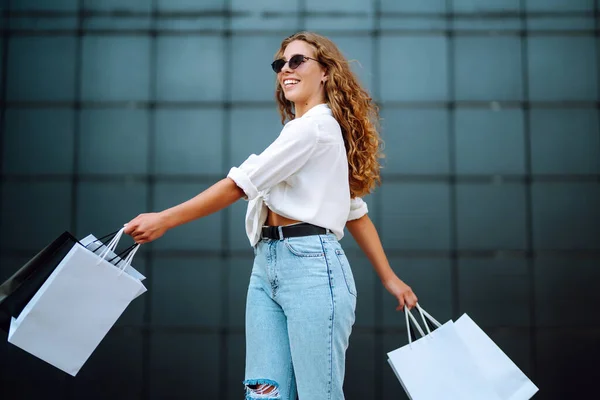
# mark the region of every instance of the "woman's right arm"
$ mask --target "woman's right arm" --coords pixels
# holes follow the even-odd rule
[[[137,243],[146,243],[154,240],[162,236],[167,230],[175,227],[209,215],[229,206],[246,195],[231,178],[225,178],[215,184],[191,199],[185,202],[173,207],[157,213],[151,213],[141,214],[126,224],[125,233],[131,235]]]
[[[230,178],[224,178],[193,198],[185,202],[161,212],[165,220],[168,229],[184,224],[209,215],[227,207],[234,203],[245,195],[242,189]]]
[[[259,155],[252,155],[238,168],[231,168],[227,178],[220,181],[195,197],[181,204],[158,213],[141,214],[128,223],[124,232],[132,236],[137,243],[144,243],[152,241],[162,236],[167,230],[218,211],[232,204],[244,196],[251,201],[262,191],[283,181],[306,163],[317,146],[319,135],[318,129],[316,124],[308,120],[286,125],[276,140]]]

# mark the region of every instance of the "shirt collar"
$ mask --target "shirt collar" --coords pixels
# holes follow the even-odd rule
[[[324,115],[328,115],[332,116],[332,112],[329,106],[325,103],[324,103],[319,104],[314,106],[305,113],[301,118],[308,116]]]

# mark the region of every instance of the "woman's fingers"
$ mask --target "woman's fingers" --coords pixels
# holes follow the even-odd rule
[[[142,213],[135,218],[126,224],[125,225],[124,233],[129,235],[137,241],[141,235],[144,235],[146,228],[142,225],[144,225],[144,218]]]
[[[402,306],[406,305],[407,306],[409,310],[415,307],[418,301],[417,297],[416,296],[412,290],[410,290],[402,294],[401,298],[401,302],[399,298],[399,302]],[[404,307],[399,307],[400,310]]]
[[[409,308],[410,309],[411,309],[416,306],[417,301],[417,297],[412,291],[408,293],[408,294],[405,301]]]
[[[144,233],[143,228],[140,228],[138,224],[134,223],[128,223],[125,230],[124,229],[124,233],[130,235],[136,243],[141,243],[141,242],[144,238]]]
[[[384,285],[389,292],[396,297],[398,302],[397,311],[404,310],[404,307],[408,307],[409,310],[416,306],[418,300],[411,287],[407,285],[397,277],[395,276],[385,281],[384,280]]]
[[[147,241],[148,239],[148,235],[144,232],[140,230],[141,231],[134,231],[132,238],[133,238],[135,242],[140,244]]]
[[[399,311],[404,309],[405,302],[403,296],[399,296],[398,298],[398,302],[399,304],[396,310]]]
[[[137,244],[148,243],[161,236],[159,221],[156,217],[156,215],[151,213],[152,214],[140,214],[125,225],[124,233],[130,235]]]
[[[123,232],[128,235],[129,235],[133,236],[139,224],[138,221],[139,216],[124,225],[125,228]]]

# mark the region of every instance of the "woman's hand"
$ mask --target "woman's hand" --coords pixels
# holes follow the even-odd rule
[[[124,233],[132,236],[135,242],[141,244],[150,242],[162,236],[168,229],[165,217],[160,213],[147,213],[145,214],[141,214],[129,222],[125,226]]]
[[[410,287],[401,280],[395,275],[391,278],[390,278],[383,282],[384,287],[394,296],[397,298],[399,304],[396,311],[403,310],[405,305],[407,306],[409,310],[416,306],[418,299]]]

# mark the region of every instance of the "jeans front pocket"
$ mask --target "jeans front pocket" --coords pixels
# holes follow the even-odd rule
[[[312,236],[297,237],[285,238],[284,243],[287,249],[294,255],[300,257],[324,257],[324,252],[321,241],[319,236],[314,235]]]
[[[351,268],[347,258],[343,250],[339,249],[336,249],[335,252],[338,260],[340,264],[341,268],[347,288],[350,294],[357,297],[357,291],[355,282]]]

